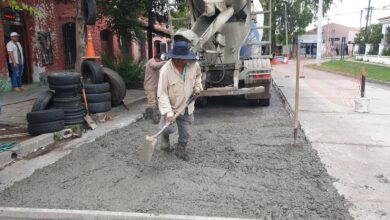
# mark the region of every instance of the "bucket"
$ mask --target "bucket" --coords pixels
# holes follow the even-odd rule
[[[356,98],[355,101],[355,112],[362,113],[369,113],[370,107],[370,100],[372,99],[368,98]]]

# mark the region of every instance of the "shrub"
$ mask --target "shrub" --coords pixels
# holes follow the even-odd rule
[[[130,56],[125,56],[127,55],[122,56],[117,63],[107,55],[103,55],[102,62],[103,60],[103,65],[108,68],[112,69],[117,72],[120,76],[121,75],[128,89],[135,89],[142,88],[144,76],[144,69],[143,67],[145,62],[143,60],[137,63],[133,62]]]
[[[388,49],[383,49],[382,52],[382,54],[380,55],[385,56],[390,56],[390,48],[386,48]]]

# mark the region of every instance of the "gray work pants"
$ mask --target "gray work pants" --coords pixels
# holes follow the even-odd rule
[[[189,115],[187,114],[183,114],[185,115],[181,115],[176,118],[176,123],[168,127],[162,134],[167,136],[175,132],[177,126],[179,135],[178,142],[183,143],[187,143],[189,139],[190,135],[190,127],[192,124],[194,120],[194,118],[193,114]],[[160,121],[159,125],[161,129],[165,124],[166,122],[166,116],[162,116],[160,120]]]

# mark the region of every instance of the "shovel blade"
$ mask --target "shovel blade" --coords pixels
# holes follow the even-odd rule
[[[157,139],[154,137],[146,136],[146,142],[145,144],[141,150],[139,154],[139,159],[144,162],[150,162],[152,158],[156,144],[157,144]]]
[[[93,130],[97,128],[98,127],[94,120],[88,115],[87,114],[84,118],[84,119],[87,123],[89,127]]]

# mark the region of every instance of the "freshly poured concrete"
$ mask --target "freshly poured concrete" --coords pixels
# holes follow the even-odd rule
[[[260,218],[268,215],[274,219],[351,219],[345,199],[339,195],[332,184],[334,180],[327,173],[317,154],[306,141],[301,132],[298,139],[299,147],[291,147],[293,130],[290,116],[274,93],[271,108],[248,107],[242,100],[230,99],[216,99],[207,108],[199,109],[196,114],[196,119],[189,148],[190,162],[180,161],[172,154],[157,151],[150,164],[144,165],[137,157],[137,153],[144,143],[145,135],[154,133],[159,129],[148,121],[140,121],[121,129],[110,132],[92,142],[77,148],[57,162],[38,170],[28,178],[16,183],[0,193],[0,206],[9,206],[41,208],[81,209],[134,212],[163,214],[251,218]]]

